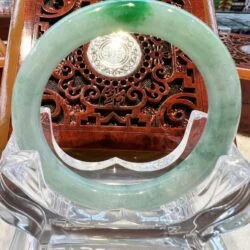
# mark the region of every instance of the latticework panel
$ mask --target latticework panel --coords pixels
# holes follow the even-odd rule
[[[220,32],[220,37],[221,39],[225,44],[228,48],[237,66],[240,67],[249,69],[250,67],[250,35],[234,34],[230,33],[226,33]]]

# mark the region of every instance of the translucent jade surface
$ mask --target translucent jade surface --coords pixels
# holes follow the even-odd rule
[[[14,89],[12,107],[12,122],[19,146],[23,150],[36,150],[40,153],[45,182],[57,193],[81,205],[96,209],[114,209],[121,208],[141,210],[152,209],[168,202],[184,194],[205,179],[213,169],[218,158],[227,152],[235,135],[239,119],[241,107],[241,97],[239,80],[234,64],[228,51],[219,39],[208,27],[195,17],[176,7],[156,1],[107,1],[84,8],[71,14],[53,26],[37,43],[22,65],[18,75]],[[209,111],[207,125],[200,141],[191,154],[175,168],[161,176],[147,182],[131,185],[106,185],[80,176],[69,169],[64,164],[50,149],[44,137],[39,118],[39,112],[43,90],[51,73],[59,62],[74,49],[96,37],[118,31],[133,32],[154,35],[174,44],[186,53],[197,65],[205,80],[209,99]]]

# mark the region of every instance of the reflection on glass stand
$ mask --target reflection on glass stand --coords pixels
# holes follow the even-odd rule
[[[17,145],[13,134],[2,156],[0,164],[0,209],[0,215],[3,220],[23,231],[17,231],[11,249],[21,249],[29,244],[29,249],[149,249],[200,249],[204,247],[208,249],[224,249],[219,235],[225,233],[248,224],[250,220],[250,163],[245,160],[233,144],[228,154],[220,157],[212,174],[200,185],[191,192],[180,198],[151,211],[136,211],[121,209],[100,211],[80,206],[69,200],[57,194],[47,186],[44,180],[38,152],[32,151],[20,151]],[[131,170],[116,163],[103,170],[91,169],[88,178],[98,180],[98,176],[102,175],[102,182],[116,185],[129,179],[136,183],[143,182],[161,174],[154,169],[143,169]],[[185,158],[194,147],[206,122],[206,114],[198,111],[193,111],[188,124],[183,141],[168,158],[168,167]],[[43,120],[50,121],[50,114],[48,109],[43,109],[41,115]],[[54,150],[61,155],[62,160],[65,161],[65,156],[57,146]],[[49,141],[52,147],[56,146],[51,130],[51,137]]]

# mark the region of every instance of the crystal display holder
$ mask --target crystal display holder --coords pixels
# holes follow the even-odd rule
[[[95,210],[80,206],[71,201],[64,198],[53,191],[47,186],[44,180],[38,151],[21,151],[16,143],[14,133],[2,155],[0,164],[1,180],[0,198],[1,204],[0,216],[3,220],[33,236],[34,240],[19,231],[15,237],[21,237],[22,241],[18,240],[18,245],[29,243],[30,249],[142,249],[203,249],[217,249],[223,245],[219,236],[221,233],[225,233],[243,226],[250,222],[250,163],[242,157],[242,156],[234,144],[228,153],[220,157],[211,175],[200,185],[180,198],[151,211],[136,211],[123,209],[107,210]],[[169,158],[169,166],[193,149],[194,134],[200,134],[204,126],[207,114],[197,111],[192,111],[182,144],[173,151]],[[41,116],[44,121],[50,121],[49,110],[43,108]],[[136,171],[129,170],[129,178],[141,182],[145,180],[137,178]],[[152,167],[150,174],[147,178],[154,177],[154,170]],[[112,167],[117,169],[121,168],[114,163]],[[112,172],[115,177],[118,171]],[[51,143],[53,139],[53,133],[51,133]],[[111,178],[106,178],[109,183]],[[93,173],[97,170],[89,170]],[[113,185],[117,182],[113,179]]]
[[[177,7],[156,1],[134,0],[132,1],[107,1],[86,7],[67,16],[57,23],[41,37],[23,63],[17,76],[12,96],[12,122],[14,134],[2,155],[1,166],[1,217],[6,221],[32,235],[37,241],[37,249],[167,249],[182,248],[201,249],[204,245],[215,250],[220,241],[218,235],[248,223],[249,219],[249,163],[243,159],[232,142],[237,130],[240,115],[241,105],[239,78],[230,54],[215,34],[198,19]],[[184,51],[197,66],[206,83],[209,103],[209,116],[195,111],[191,115],[182,143],[170,155],[145,163],[133,163],[114,157],[104,162],[80,162],[65,154],[55,142],[51,128],[51,120],[48,110],[42,111],[42,123],[48,125],[46,129],[41,126],[39,111],[43,91],[49,76],[59,61],[75,48],[99,36],[106,35],[116,31],[131,32],[153,35],[170,42]],[[42,133],[44,128],[47,141]],[[181,28],[185,26],[185,33]],[[203,135],[200,128],[204,128]]]

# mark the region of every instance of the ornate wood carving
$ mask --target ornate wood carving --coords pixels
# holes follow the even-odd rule
[[[117,78],[107,77],[96,72],[88,61],[87,55],[88,44],[83,45],[71,53],[60,63],[52,74],[44,94],[42,104],[51,108],[55,135],[61,146],[66,147],[104,147],[125,149],[132,148],[166,152],[172,151],[178,144],[182,138],[191,111],[195,109],[206,111],[207,106],[201,77],[192,61],[181,51],[167,42],[155,37],[138,34],[132,34],[142,49],[143,55],[141,63],[133,73],[123,78]],[[36,9],[35,40],[39,37],[54,23],[69,13],[77,9],[99,1],[76,0],[76,1],[45,0],[38,1]],[[163,2],[174,4],[191,12],[192,8],[190,1],[180,0],[164,0]],[[136,142],[133,134],[137,133]],[[98,132],[98,136],[93,135]]]
[[[250,35],[237,34],[227,33],[220,33],[220,37],[225,44],[228,48],[236,64],[240,70],[239,72],[241,77],[242,99],[242,114],[240,123],[239,128],[239,132],[249,135],[250,133]]]
[[[84,125],[111,126],[129,126],[161,128],[175,127],[182,128],[186,125],[190,111],[197,108],[202,109],[197,100],[194,67],[192,63],[183,53],[166,42],[152,37],[136,34],[135,36],[144,50],[143,62],[137,70],[130,76],[119,79],[108,78],[95,72],[86,59],[86,46],[80,47],[61,62],[53,73],[47,86],[46,95],[44,102],[55,100],[59,95],[62,99],[60,102],[62,106],[58,108],[58,100],[53,108],[53,118],[57,123],[66,124],[77,126]]]
[[[221,39],[225,44],[228,48],[237,66],[240,67],[249,69],[250,67],[250,35],[246,35],[229,33],[220,32],[220,34],[219,34]]]

